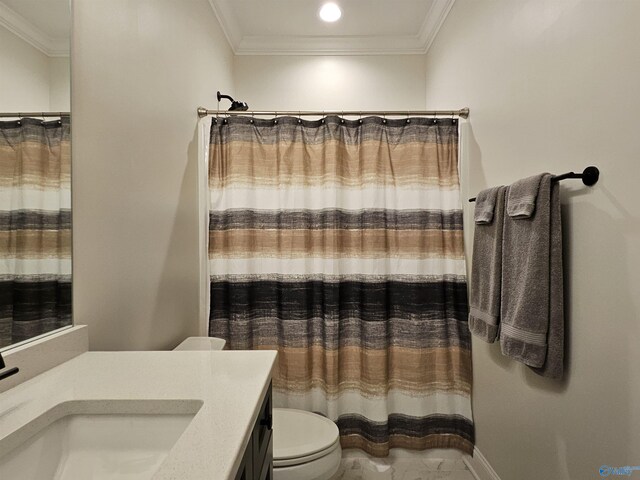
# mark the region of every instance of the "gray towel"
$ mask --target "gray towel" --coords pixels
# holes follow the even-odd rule
[[[505,187],[494,187],[482,191],[477,195],[475,204],[474,215],[474,220],[476,224],[491,224],[493,220],[498,190]]]
[[[532,216],[535,210],[536,200],[538,193],[541,179],[544,174],[541,174],[522,179],[512,184],[509,188],[509,196],[507,206],[507,212],[510,217],[519,218],[528,218]]]
[[[561,379],[563,370],[564,332],[561,227],[559,193],[559,186],[552,183],[550,174],[542,174],[517,182],[518,188],[510,187],[507,199],[507,214],[504,219],[503,238],[500,344],[503,354],[528,365],[539,375]]]
[[[506,187],[502,186],[481,191],[477,196],[474,217],[476,221],[473,244],[473,257],[471,277],[469,328],[474,335],[490,343],[494,342],[497,335],[500,312],[502,257],[502,233],[503,227]]]
[[[562,244],[561,210],[560,195],[560,185],[556,182],[551,182],[550,228],[550,274],[549,327],[547,334],[547,353],[544,365],[538,368],[531,368],[535,373],[547,377],[558,379],[562,378],[564,367],[564,295]]]

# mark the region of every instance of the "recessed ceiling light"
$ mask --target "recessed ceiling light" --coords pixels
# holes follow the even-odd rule
[[[319,15],[322,20],[326,22],[334,22],[341,18],[342,13],[340,7],[336,3],[330,2],[324,4],[319,11]]]

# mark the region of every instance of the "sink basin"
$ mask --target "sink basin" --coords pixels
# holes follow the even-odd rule
[[[0,440],[0,479],[61,479],[134,479],[139,480],[150,479],[160,466],[202,405],[200,400],[99,400],[95,401],[74,401],[61,403]]]

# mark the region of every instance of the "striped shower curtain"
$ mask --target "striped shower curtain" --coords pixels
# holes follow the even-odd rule
[[[210,335],[226,339],[231,349],[275,349],[279,351],[274,381],[274,405],[318,412],[334,420],[340,429],[342,447],[358,447],[375,456],[386,456],[391,448],[456,448],[471,454],[474,438],[470,401],[472,378],[461,208],[457,165],[458,133],[456,120],[418,118],[395,120],[372,117],[352,121],[330,116],[322,120],[306,121],[291,117],[266,120],[237,117],[212,120],[209,165],[210,206],[209,249],[210,273]]]
[[[71,324],[71,261],[70,166],[70,122],[67,116],[60,120],[48,121],[26,118],[19,121],[0,122],[0,348],[52,330]]]

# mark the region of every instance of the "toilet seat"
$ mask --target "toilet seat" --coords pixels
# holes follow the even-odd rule
[[[335,423],[327,418],[317,414],[301,410],[281,408],[273,408],[273,420],[274,442],[273,452],[274,468],[304,464],[329,455],[340,447],[339,431]]]
[[[339,438],[336,442],[327,449],[310,455],[295,458],[287,459],[276,459],[274,456],[273,462],[274,468],[286,467],[300,465],[310,462],[329,455],[336,450],[341,449]]]

